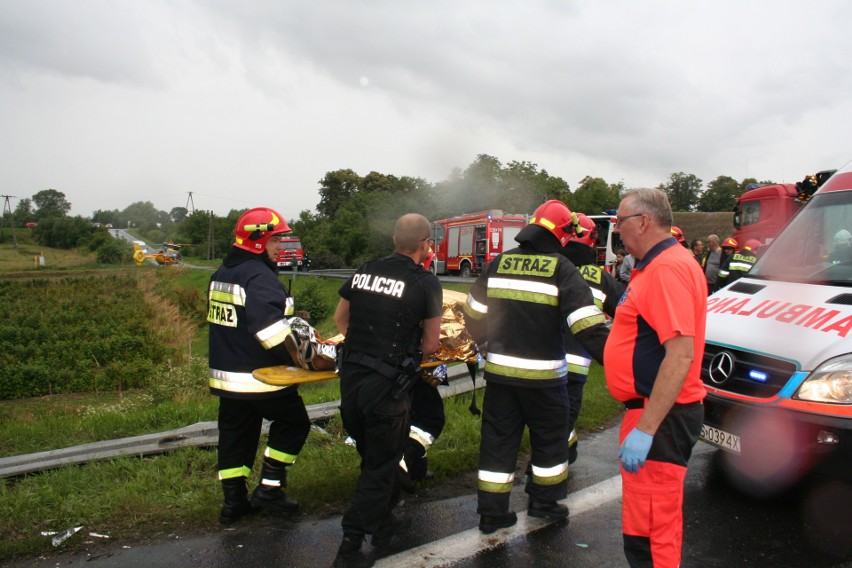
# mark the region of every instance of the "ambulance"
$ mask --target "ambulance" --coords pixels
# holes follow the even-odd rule
[[[810,474],[818,473],[848,481],[852,478],[852,233],[852,161],[826,181],[809,202],[781,231],[747,274],[708,298],[706,344],[702,365],[702,379],[708,391],[701,439],[724,450],[719,455],[727,476],[747,490],[772,493],[786,489]]]

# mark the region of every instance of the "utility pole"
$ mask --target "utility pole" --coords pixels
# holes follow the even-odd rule
[[[10,203],[10,199],[16,196],[2,195],[4,199],[4,205],[2,217],[0,220],[0,239],[2,239],[7,211],[9,215],[12,236],[15,250],[18,248],[15,231],[15,226]]]
[[[194,213],[195,209],[193,198],[193,192],[189,191],[188,194],[188,198],[186,204],[186,208],[188,212],[188,214],[190,214]],[[191,209],[190,207],[191,204]]]
[[[215,248],[214,243],[214,214],[212,210],[209,211],[210,217],[208,235],[208,241],[207,260],[213,260]]]

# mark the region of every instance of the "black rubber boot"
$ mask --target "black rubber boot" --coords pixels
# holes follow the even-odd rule
[[[510,527],[516,524],[517,520],[517,516],[515,512],[509,512],[499,515],[481,515],[479,526],[479,530],[484,534],[490,534],[502,528]]]
[[[348,535],[344,535],[344,538],[337,552],[337,554],[333,562],[333,568],[371,568],[374,564],[374,560],[362,552],[361,547],[363,540],[363,536]]]
[[[528,516],[540,518],[559,520],[568,518],[569,512],[568,507],[555,501],[550,502],[537,500],[531,498],[529,501],[528,512]]]
[[[286,474],[287,464],[265,457],[263,465],[261,482],[256,488],[251,499],[251,506],[255,508],[265,508],[287,513],[293,513],[299,510],[298,502],[288,497],[282,489],[287,487]]]
[[[253,510],[248,500],[245,476],[223,480],[221,482],[224,495],[224,500],[219,519],[221,524],[230,524],[235,522]]]
[[[373,535],[371,542],[374,547],[379,548],[388,548],[394,546],[398,540],[397,537],[409,529],[412,521],[410,516],[407,513],[399,511],[391,511],[382,521],[379,527]]]
[[[418,442],[409,437],[404,453],[404,457],[408,470],[409,475],[412,481],[416,481],[424,479],[427,474],[427,466],[426,449]]]

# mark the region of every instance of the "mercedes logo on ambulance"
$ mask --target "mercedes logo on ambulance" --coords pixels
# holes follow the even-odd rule
[[[735,362],[734,356],[729,351],[721,351],[714,356],[711,361],[709,367],[709,377],[714,383],[719,385],[723,384],[731,378],[734,374]]]

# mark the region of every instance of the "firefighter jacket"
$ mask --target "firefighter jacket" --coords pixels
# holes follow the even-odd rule
[[[528,243],[523,243],[520,247],[504,252],[488,264],[471,289],[465,307],[466,325],[472,337],[480,344],[487,344],[485,380],[521,387],[547,387],[566,383],[567,366],[563,335],[566,327],[595,358],[601,361],[604,346],[608,334],[604,315],[595,303],[590,289],[574,265],[555,249],[551,252],[539,252]]]
[[[736,252],[725,259],[720,269],[718,278],[719,282],[719,287],[732,283],[747,273],[757,260],[756,254],[747,250],[742,251]]]
[[[214,395],[238,398],[260,398],[276,396],[286,387],[269,385],[253,378],[252,371],[258,368],[293,363],[283,340],[291,333],[288,318],[293,312],[293,301],[278,278],[277,267],[269,261],[265,254],[259,255],[232,247],[222,265],[211,277],[208,293],[209,353],[209,387]]]
[[[611,318],[614,317],[616,307],[626,287],[624,283],[617,281],[614,276],[598,265],[595,250],[587,245],[574,241],[570,241],[560,252],[573,263],[591,289],[596,306]],[[569,372],[584,376],[588,374],[592,358],[570,331],[566,327],[565,336],[566,357]],[[602,359],[597,361],[602,364]]]
[[[350,303],[349,329],[346,334],[345,350],[347,354],[356,353],[369,356],[395,367],[419,350],[422,337],[421,320],[441,317],[442,288],[436,276],[404,255],[394,253],[388,256],[368,262],[357,269],[355,274],[343,284],[338,294]]]

